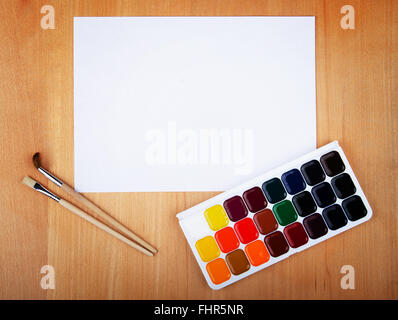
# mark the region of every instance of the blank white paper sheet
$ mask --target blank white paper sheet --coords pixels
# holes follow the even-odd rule
[[[276,167],[316,148],[315,44],[315,17],[75,17],[74,22],[74,134],[75,188],[82,192],[145,192],[188,191],[223,191]]]

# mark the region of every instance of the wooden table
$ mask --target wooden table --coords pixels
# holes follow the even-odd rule
[[[17,299],[248,299],[305,299],[398,298],[398,184],[397,180],[398,138],[398,1],[370,0],[331,1],[310,0],[292,1],[152,0],[132,1],[124,0],[38,1],[0,1],[0,142],[1,150],[0,183],[0,298]],[[208,288],[180,229],[175,216],[177,212],[190,207],[217,193],[118,193],[90,194],[86,195],[158,248],[160,252],[154,259],[141,254],[22,185],[20,181],[27,174],[41,181],[46,181],[33,167],[31,159],[34,152],[41,151],[43,166],[73,185],[73,16],[159,16],[268,15],[287,16],[316,15],[317,140],[319,146],[338,138],[375,212],[372,220],[222,290],[214,292]],[[46,3],[55,8],[55,30],[44,30],[40,27],[41,7]],[[42,265],[53,265],[55,272],[56,290],[43,290],[40,285]],[[355,9],[355,30],[342,30],[340,7],[350,3]],[[342,265],[352,265],[355,269],[355,290],[343,290],[340,286]],[[45,182],[54,190],[55,186]]]

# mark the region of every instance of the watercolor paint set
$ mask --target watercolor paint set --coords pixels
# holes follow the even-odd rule
[[[369,220],[372,215],[372,210],[338,142],[334,141],[289,163],[277,168],[182,212],[177,215],[180,225],[209,286],[213,289],[220,289],[316,244]]]

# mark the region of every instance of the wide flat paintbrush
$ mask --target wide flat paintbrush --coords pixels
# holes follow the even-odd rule
[[[114,218],[105,212],[70,186],[65,183],[43,168],[40,163],[40,155],[37,151],[33,156],[32,160],[35,167],[46,177],[58,186],[69,194],[76,200],[88,208],[92,211],[98,216],[111,225],[122,232],[133,240],[140,244],[147,249],[153,253],[157,253],[157,250],[148,243],[139,237],[126,227]]]
[[[151,251],[132,241],[121,234],[112,229],[103,223],[97,220],[91,216],[69,202],[61,198],[45,188],[41,184],[29,177],[25,176],[22,183],[39,192],[49,197],[57,202],[62,206],[84,219],[99,228],[110,234],[134,248],[140,251],[149,256],[153,256],[154,255]]]

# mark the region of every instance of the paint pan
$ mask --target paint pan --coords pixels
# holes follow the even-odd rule
[[[297,252],[301,251],[360,224],[370,219],[372,215],[372,210],[339,144],[335,141],[295,160],[208,200],[177,215],[181,227],[209,286],[213,289],[220,289],[284,259]]]

